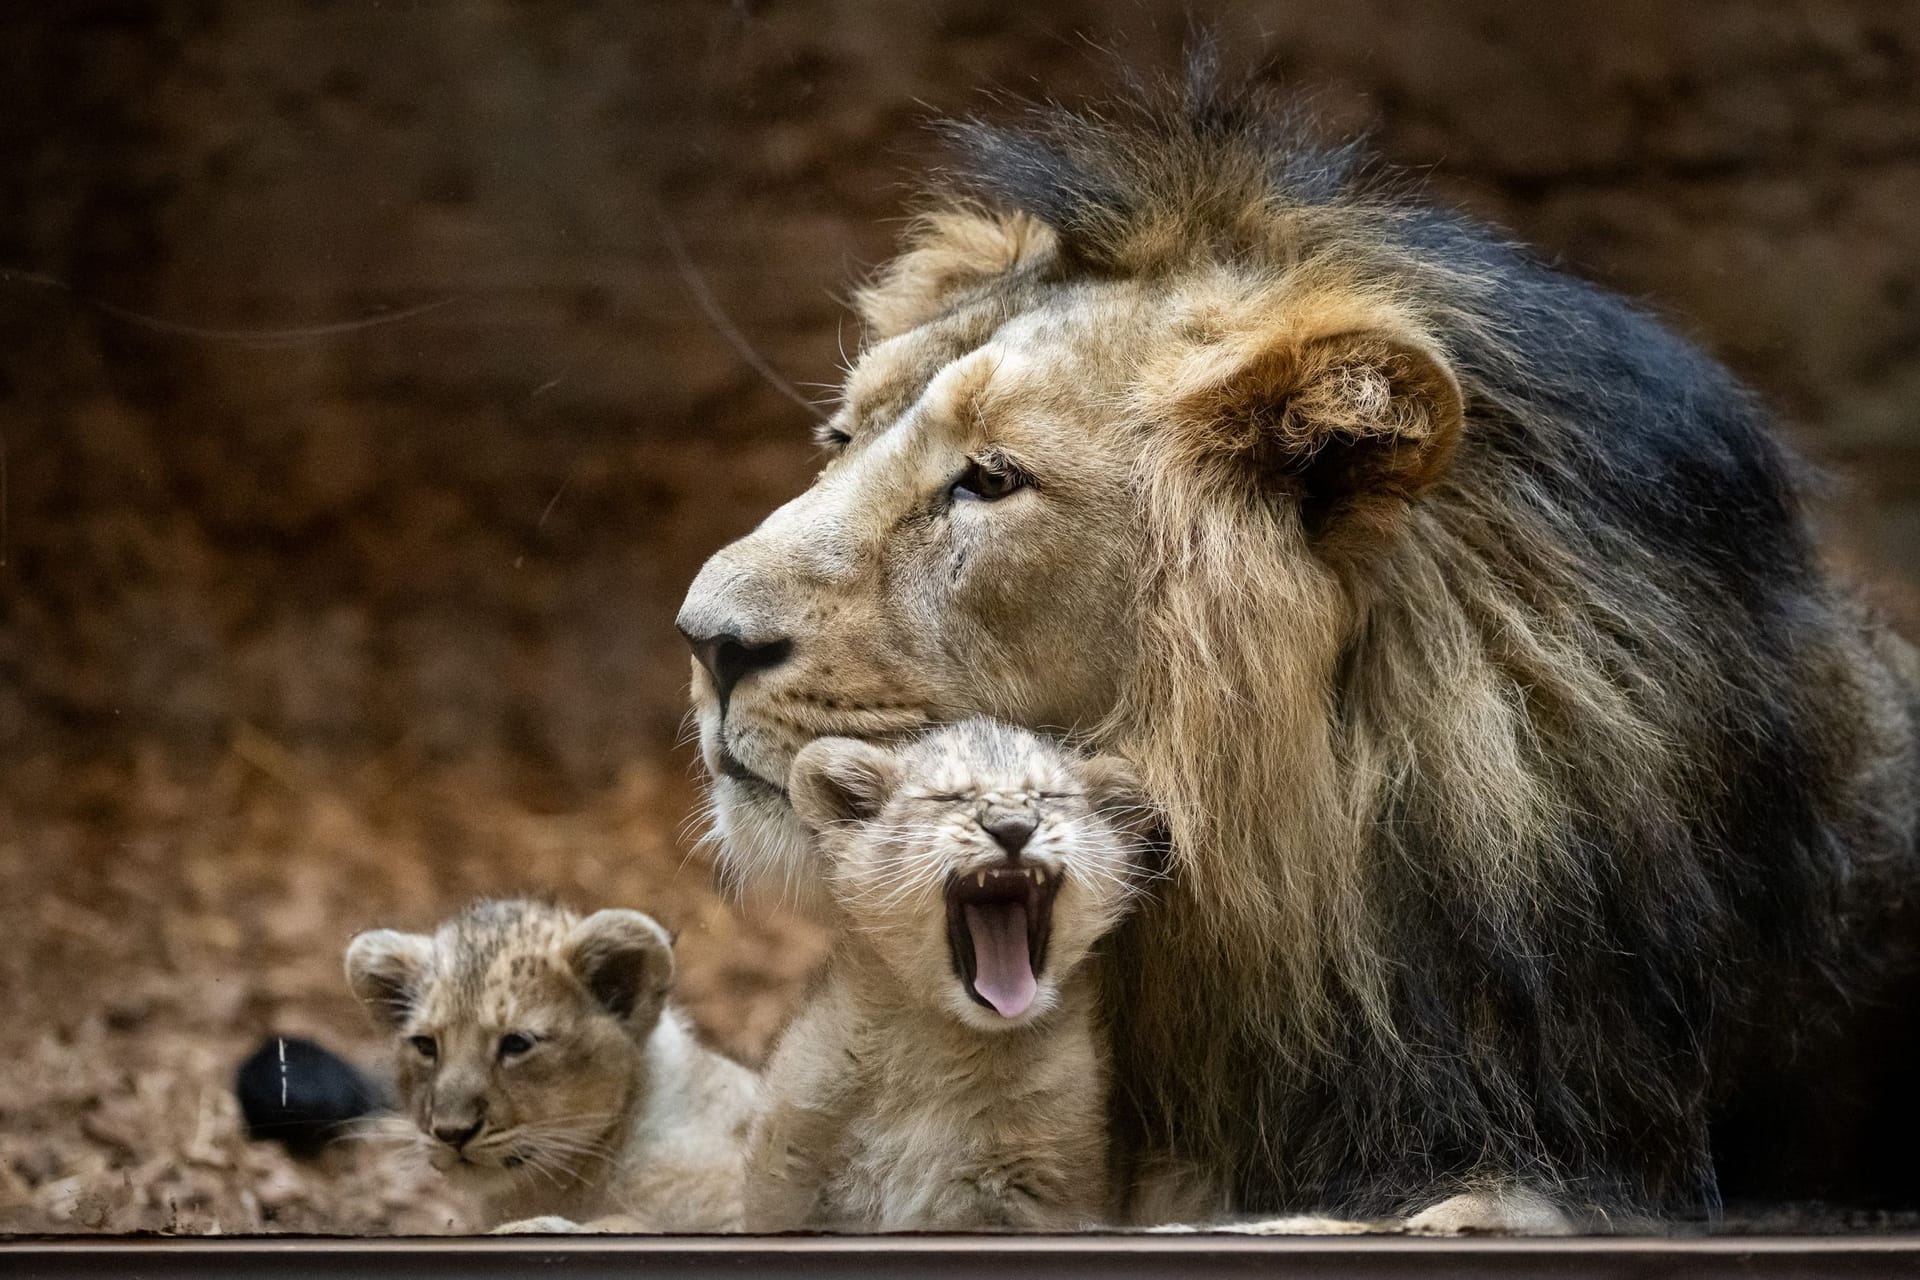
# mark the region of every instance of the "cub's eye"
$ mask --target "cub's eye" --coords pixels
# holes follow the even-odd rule
[[[437,1057],[437,1042],[432,1036],[424,1035],[416,1035],[409,1038],[409,1044],[424,1059],[431,1061]]]
[[[536,1038],[523,1033],[509,1033],[502,1036],[498,1045],[498,1056],[503,1061],[518,1057],[530,1051],[535,1046]]]
[[[1004,458],[995,455],[984,458],[971,460],[967,468],[953,485],[951,491],[953,499],[963,501],[997,501],[1028,485],[1028,478]]]

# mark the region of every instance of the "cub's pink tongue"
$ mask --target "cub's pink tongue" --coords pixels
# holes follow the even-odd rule
[[[1024,905],[1014,902],[963,905],[964,917],[971,936],[975,962],[974,991],[1004,1017],[1015,1018],[1028,1008],[1038,990],[1029,955],[1027,915]]]

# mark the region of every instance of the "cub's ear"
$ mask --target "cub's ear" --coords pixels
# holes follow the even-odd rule
[[[405,1024],[417,1001],[432,960],[432,941],[427,936],[377,928],[354,936],[345,955],[345,972],[351,990],[376,1021],[393,1029]]]
[[[1462,390],[1443,355],[1419,330],[1386,307],[1297,306],[1280,326],[1214,335],[1181,368],[1169,389],[1169,412],[1185,450],[1252,466],[1261,482],[1295,491],[1308,533],[1316,537],[1385,526],[1412,499],[1446,472],[1464,423]]]
[[[907,235],[907,247],[854,296],[868,339],[882,340],[916,328],[943,313],[960,292],[1021,267],[1057,257],[1058,239],[1052,229],[1024,213],[1004,213],[962,205],[918,217]]]
[[[788,780],[788,793],[796,815],[816,832],[836,823],[866,821],[877,815],[895,787],[898,766],[894,754],[885,748],[854,738],[818,738],[803,749],[793,761]]]
[[[1096,814],[1122,831],[1142,840],[1163,839],[1166,825],[1164,814],[1148,793],[1131,763],[1119,756],[1098,756],[1082,762],[1079,767],[1090,805]]]
[[[630,1034],[643,1039],[658,1019],[675,971],[671,936],[654,918],[635,910],[611,909],[595,912],[575,926],[564,943],[564,962],[601,1006],[626,1023]]]

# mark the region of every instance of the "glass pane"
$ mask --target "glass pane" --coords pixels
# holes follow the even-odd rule
[[[1121,91],[1125,69],[1175,76],[1193,39],[1184,2],[1002,7],[973,0],[360,5],[135,0],[109,5],[12,5],[0,20],[0,922],[0,997],[16,1036],[0,1060],[0,1233],[435,1234],[485,1230],[518,1215],[450,1188],[426,1112],[387,1114],[397,1074],[452,1058],[457,1029],[373,1018],[342,972],[350,940],[374,927],[421,934],[489,897],[646,912],[672,934],[672,1006],[704,1046],[758,1069],[840,940],[813,882],[720,885],[689,684],[750,678],[788,638],[735,635],[697,671],[675,619],[703,563],[809,486],[828,458],[812,434],[877,336],[848,298],[900,246],[922,182],[953,158],[931,117],[1022,118],[1017,98],[1081,101]],[[1783,18],[1759,0],[1694,14],[1618,4],[1578,15],[1501,0],[1366,3],[1329,13],[1247,1],[1218,10],[1225,55],[1419,175],[1431,200],[1510,229],[1555,264],[1655,307],[1782,411],[1789,440],[1850,480],[1807,488],[1823,550],[1898,625],[1920,624],[1920,286],[1914,22],[1863,4]],[[1774,702],[1689,687],[1694,722],[1846,778],[1771,819],[1767,784],[1724,801],[1745,822],[1796,833],[1756,854],[1756,876],[1647,872],[1631,928],[1593,905],[1591,936],[1508,919],[1470,891],[1549,871],[1487,853],[1455,905],[1382,944],[1326,923],[1424,897],[1373,851],[1283,876],[1267,861],[1246,917],[1276,984],[1328,981],[1320,1027],[1222,1036],[1235,1076],[1269,1083],[1162,1116],[1141,1100],[1173,1043],[1169,981],[1196,1020],[1224,1006],[1210,948],[1143,950],[1128,925],[1092,957],[1118,1030],[1127,1137],[1233,1111],[1236,1124],[1305,1090],[1325,1112],[1386,1079],[1346,1035],[1369,1015],[1410,1019],[1423,959],[1496,975],[1401,1043],[1474,1043],[1474,1018],[1509,1019],[1537,1103],[1619,1044],[1576,1015],[1546,1034],[1534,999],[1576,1010],[1631,988],[1657,1053],[1720,1036],[1763,972],[1794,1002],[1834,919],[1804,907],[1853,866],[1896,899],[1914,819],[1875,768],[1906,772],[1908,658],[1879,640],[1808,660]],[[1640,683],[1649,635],[1749,605],[1783,636],[1818,590],[1755,602],[1712,574],[1763,555],[1760,533],[1688,532],[1724,490],[1661,488],[1662,470],[1632,500],[1672,514],[1671,543],[1615,544],[1606,568],[1643,584],[1692,555],[1720,595],[1556,597],[1551,551],[1504,541],[1512,525],[1449,527],[1459,549],[1498,603],[1450,612],[1472,659],[1399,672],[1410,688],[1486,686],[1458,703],[1506,726],[1460,757],[1421,748],[1419,768],[1456,762],[1459,796],[1505,751],[1562,794],[1475,793],[1481,808],[1395,810],[1395,820],[1581,843],[1597,796],[1619,807],[1632,759],[1587,752],[1586,715],[1661,754],[1668,686]],[[1052,665],[1014,681],[992,661],[1027,661],[997,621],[875,650],[933,597],[892,594],[846,643],[841,685],[766,722],[876,738],[1015,703],[964,681],[1007,678],[1027,723],[1110,748],[1117,716],[1182,710],[1109,688],[1138,666],[1119,613],[1022,633]],[[1738,1226],[1874,1230],[1911,1222],[1913,1114],[1808,1102],[1800,1080],[1745,1091],[1720,1067],[1672,1086],[1726,1101],[1722,1159],[1791,1172],[1802,1137],[1826,1144],[1800,1183],[1722,1173]],[[1017,1021],[1043,983],[1045,898],[984,878],[931,936],[974,1006]],[[1312,1148],[1320,1129],[1278,1135],[1185,1205],[1311,1211],[1398,1223],[1424,1190],[1287,1176],[1271,1153]],[[941,504],[1057,499],[1086,457],[967,440],[912,519],[976,519]],[[1292,622],[1261,642],[1306,673],[1340,796],[1355,794],[1357,710],[1341,666],[1362,626],[1346,613],[1327,651],[1302,657]],[[1130,600],[1150,555],[1009,561],[1005,598]],[[537,1004],[473,1016],[476,1072],[536,1071],[574,1034]],[[1906,1004],[1863,1002],[1849,1016],[1874,1025],[1815,1100],[1869,1098],[1912,1053]],[[1351,569],[1311,502],[1328,476],[1293,458],[1279,501],[1315,570],[1287,589],[1331,599]],[[1505,421],[1467,358],[1423,384],[1415,342],[1378,364],[1380,395],[1466,385],[1467,458]],[[623,1019],[648,1000],[645,961],[571,949],[569,979]],[[1596,956],[1668,945],[1667,924],[1699,930],[1700,963],[1674,996],[1629,962],[1614,987]],[[1768,776],[1689,746],[1651,787],[1695,798]],[[610,1159],[607,1129],[513,1156],[553,1183]],[[1712,839],[1723,811],[1651,801],[1643,847]],[[1501,969],[1453,921],[1504,929],[1495,960],[1582,948],[1581,980]],[[1269,820],[1246,786],[1209,809],[1161,794],[1181,831]],[[865,429],[911,412],[932,374],[864,382]],[[1143,914],[1238,910],[1176,879],[1198,854],[1183,847]],[[1643,1094],[1598,1087],[1567,1105],[1601,1134]],[[1116,327],[1100,368],[1135,374],[1167,355],[1165,330],[1129,349]],[[1431,1153],[1435,1188],[1477,1171],[1456,1132]],[[1215,642],[1201,684],[1238,695],[1245,670]],[[1348,1046],[1283,1086],[1285,1054],[1326,1040]],[[1622,876],[1611,846],[1579,890],[1609,904]],[[1615,339],[1592,325],[1565,359],[1602,367]],[[1085,409],[1097,386],[1076,364],[1049,391]],[[1581,685],[1527,673],[1579,647]],[[781,581],[806,585],[837,570],[796,551]],[[1044,357],[1068,341],[1043,325],[1006,343]],[[1688,631],[1706,671],[1736,629]],[[489,1123],[449,1090],[438,1128]],[[1006,317],[940,336],[960,358]],[[1593,513],[1573,505],[1539,517],[1571,539]],[[1828,959],[1845,968],[1880,944],[1848,934]],[[1427,1111],[1391,1141],[1442,1143]],[[1648,442],[1623,468],[1686,466]],[[1842,1202],[1845,1212],[1772,1207],[1778,1195]],[[1710,1172],[1670,1203],[1708,1206]],[[1291,952],[1269,940],[1289,920],[1308,933]],[[1161,990],[1137,1025],[1125,990]],[[1651,908],[1724,894],[1694,916]],[[1328,521],[1362,500],[1335,482]],[[1025,422],[1060,411],[1035,392]]]

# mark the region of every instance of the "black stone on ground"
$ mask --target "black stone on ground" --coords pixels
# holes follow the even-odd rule
[[[234,1087],[251,1138],[281,1142],[294,1156],[314,1157],[350,1123],[388,1105],[380,1085],[339,1056],[312,1041],[294,1037],[269,1037],[238,1069]]]

